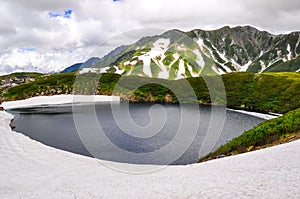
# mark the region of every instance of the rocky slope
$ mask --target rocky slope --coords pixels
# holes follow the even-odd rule
[[[86,68],[81,72],[116,73],[126,75],[133,75],[149,77],[154,77],[166,79],[178,79],[213,74],[221,74],[239,71],[246,71],[255,73],[275,71],[300,71],[300,32],[295,32],[288,34],[274,35],[265,31],[261,31],[249,26],[231,28],[227,26],[217,30],[207,31],[196,29],[189,32],[184,32],[177,30],[171,30],[160,35],[142,38],[134,44],[125,46],[121,46],[102,58],[90,68]]]

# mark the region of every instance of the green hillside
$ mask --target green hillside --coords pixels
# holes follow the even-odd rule
[[[278,118],[266,121],[260,124],[252,129],[233,139],[226,144],[223,145],[213,152],[200,159],[201,162],[213,159],[237,154],[259,149],[262,148],[294,140],[300,138],[300,108],[299,108],[284,115]]]
[[[71,94],[76,91],[76,94],[90,94],[119,95],[124,100],[135,101],[146,101],[167,102],[178,103],[178,97],[182,98],[186,102],[196,102],[187,92],[187,89],[183,87],[183,80],[169,80],[149,78],[134,76],[122,76],[122,82],[119,82],[121,75],[111,74],[103,74],[98,82],[98,75],[94,73],[85,73],[76,77],[80,80],[80,84],[76,83],[77,89],[73,89],[76,73],[66,73],[64,74],[57,74],[40,77],[35,81],[12,87],[5,91],[3,95],[9,100],[22,99],[42,95]],[[213,104],[215,105],[227,103],[228,107],[264,112],[274,112],[285,113],[300,107],[300,73],[292,73],[283,72],[279,73],[263,73],[259,74],[245,73],[235,73],[225,74],[221,76],[225,85],[227,102],[225,99],[211,99],[211,97],[206,82],[214,82],[219,78],[215,76],[189,78],[187,79],[194,90],[197,97],[197,103],[204,104]],[[178,96],[176,97],[169,88],[175,88],[180,91]],[[132,86],[137,84],[144,85],[133,91]]]

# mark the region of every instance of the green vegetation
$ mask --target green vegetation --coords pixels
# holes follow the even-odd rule
[[[174,63],[173,64],[170,69],[169,76],[170,79],[175,79],[177,75],[177,73],[179,69],[179,60],[178,60]]]
[[[103,74],[99,81],[99,75],[94,73],[86,73],[78,76],[74,73],[67,73],[63,74],[45,75],[32,82],[27,83],[7,89],[2,95],[9,100],[14,100],[28,98],[34,96],[43,95],[70,94],[74,92],[73,88],[75,79],[80,80],[80,84],[76,84],[76,92],[80,92],[80,94],[101,94],[110,95],[117,89],[114,87],[118,86],[118,92],[114,94],[120,95],[124,100],[141,101],[148,101],[150,95],[152,101],[162,101],[167,94],[173,98],[167,102],[177,103],[177,97],[170,90],[159,85],[162,81],[169,88],[177,88],[186,102],[193,102],[192,97],[188,96],[187,89],[182,86],[184,80],[167,80],[155,79],[156,84],[153,84],[153,79],[143,77],[131,76],[122,76],[122,82],[118,82],[121,76],[114,74]],[[244,73],[232,73],[221,75],[226,89],[227,106],[231,108],[235,108],[261,112],[274,112],[285,113],[300,107],[300,74],[295,72],[283,72],[279,73],[264,73],[260,74]],[[199,104],[224,104],[226,99],[211,99],[206,82],[216,82],[219,78],[215,76],[206,76],[205,78],[201,77],[191,78],[187,79],[194,90]],[[171,68],[170,74],[175,78],[178,68],[178,60]],[[134,93],[127,87],[134,84],[142,85],[147,84],[149,85],[138,88]],[[151,67],[155,75],[159,68]],[[133,74],[138,74],[143,71],[133,71]],[[215,88],[217,92],[222,92],[219,88]]]
[[[142,61],[138,61],[134,66],[132,71],[131,74],[132,75],[136,75],[143,74],[143,62]]]
[[[0,76],[0,80],[6,79],[9,78],[13,79],[20,78],[27,78],[25,77],[33,78],[37,78],[41,76],[42,75],[41,73],[29,72],[19,72],[17,73],[13,73],[8,75]]]
[[[151,59],[150,66],[151,72],[153,77],[156,78],[158,77],[158,74],[161,70],[159,66],[152,60]]]
[[[168,66],[174,61],[174,57],[173,57],[172,53],[168,52],[165,53],[166,56],[164,60],[162,61],[164,65]]]
[[[299,55],[296,59],[284,62],[283,61],[279,61],[279,62],[273,65],[266,69],[266,71],[274,72],[285,71],[289,72],[290,71],[296,71],[300,69],[300,57]]]
[[[266,121],[260,124],[252,129],[233,139],[229,143],[225,144],[220,147],[214,152],[207,155],[200,159],[200,161],[204,161],[220,157],[232,155],[246,152],[277,144],[282,142],[286,142],[292,140],[300,138],[300,108],[299,108],[284,115],[278,118]]]
[[[9,88],[16,85],[20,85],[25,83],[32,82],[40,78],[41,78],[42,74],[38,73],[33,73],[35,72],[29,73],[31,72],[24,73],[26,72],[22,72],[20,73],[13,73],[9,75],[0,76],[0,103],[5,99],[3,95],[4,92]]]
[[[213,55],[218,62],[222,64],[226,63],[225,62],[214,49],[213,51]]]
[[[225,65],[233,71],[235,71],[236,70],[232,64],[232,62],[227,62]]]
[[[211,49],[211,50],[215,50],[211,44],[207,39],[203,39],[203,41],[204,45]]]
[[[189,64],[187,60],[184,60],[185,74],[187,78],[188,76],[188,78],[192,77],[192,76],[188,68],[188,64]],[[192,65],[192,71],[195,71],[194,67]]]
[[[51,95],[60,94],[71,93],[72,87],[74,83],[75,75],[75,73],[65,73],[65,74],[43,75],[36,79],[36,81],[19,85],[14,87],[9,88],[8,90],[3,93],[4,97],[5,97],[9,100],[17,100],[27,98],[34,96],[45,95]]]
[[[248,67],[247,72],[256,73],[260,71],[261,71],[262,67],[259,60],[258,60],[254,62]]]
[[[142,49],[137,50],[133,53],[132,57],[139,56],[144,54],[150,51],[152,49],[150,48],[144,48]]]
[[[227,102],[228,106],[234,108],[240,107],[249,110],[264,112],[264,111],[268,111],[285,113],[289,111],[300,107],[300,73],[288,73],[282,72],[280,73],[264,73],[260,74],[240,73],[236,73],[226,74],[222,76],[226,88]]]
[[[216,67],[221,70],[225,73],[227,72],[222,65],[221,65],[216,62],[214,62]]]
[[[298,45],[296,49],[296,53],[299,54],[300,54],[300,45]]]

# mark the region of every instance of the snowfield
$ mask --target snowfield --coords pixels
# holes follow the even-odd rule
[[[87,103],[108,102],[120,102],[120,97],[118,96],[93,95],[55,95],[53,96],[41,96],[33,97],[28,99],[22,100],[3,102],[1,105],[4,109],[21,108],[36,106],[57,105],[68,104],[83,103]]]
[[[181,166],[168,166],[155,172],[137,175],[119,172],[104,166],[105,161],[99,161],[95,159],[74,154],[46,146],[10,129],[9,124],[12,116],[5,112],[0,111],[0,194],[0,198],[254,198],[296,198],[300,196],[300,140],[276,146],[261,150],[210,161],[204,163]],[[128,164],[114,163],[122,167]]]
[[[273,115],[261,113],[255,112],[253,112],[241,110],[230,109],[228,108],[226,109],[232,111],[236,112],[240,112],[241,113],[250,115],[260,118],[267,120],[273,119],[278,117],[283,115],[281,114]]]

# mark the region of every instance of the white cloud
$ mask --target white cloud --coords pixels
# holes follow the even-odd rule
[[[300,2],[296,0],[214,0],[207,1],[195,0],[183,0],[179,1],[169,0],[124,0],[115,2],[111,0],[50,0],[1,0],[0,15],[1,20],[0,29],[0,73],[6,73],[15,70],[36,69],[43,72],[60,70],[74,63],[83,61],[92,56],[101,56],[107,53],[107,50],[124,43],[132,42],[144,34],[151,34],[150,29],[126,33],[118,37],[114,37],[125,32],[140,28],[154,28],[169,29],[173,28],[185,30],[190,30],[195,28],[210,29],[218,28],[225,25],[243,25],[248,24],[276,33],[284,33],[289,31],[300,30]],[[19,48],[36,48],[36,52],[18,52]],[[73,12],[70,18],[63,17],[64,12],[70,8]],[[59,14],[59,17],[50,18],[49,12]]]
[[[2,67],[0,73],[2,75],[8,72],[18,72],[22,71],[39,72],[59,72],[62,68],[62,66],[68,66],[74,64],[74,60],[84,61],[90,57],[82,55],[87,49],[78,49],[74,51],[47,51],[45,52],[43,51],[31,50],[15,49],[7,53],[2,54],[0,58],[0,63]]]

